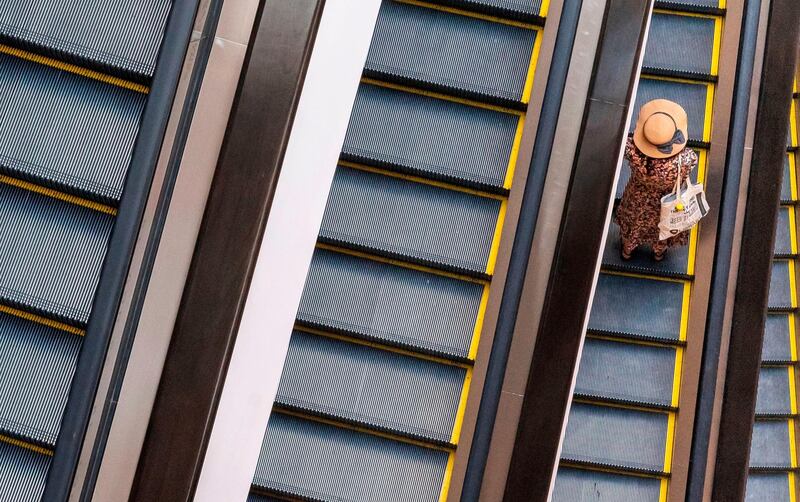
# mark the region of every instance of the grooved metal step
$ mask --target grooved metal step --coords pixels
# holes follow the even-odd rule
[[[319,234],[321,240],[443,269],[479,275],[485,274],[501,205],[499,200],[446,189],[361,170],[339,167],[333,180]]]
[[[0,433],[50,448],[55,445],[82,341],[81,337],[7,314],[0,312]]]
[[[792,240],[791,238],[793,231],[790,224],[790,218],[789,214],[792,209],[785,206],[781,206],[778,212],[778,216],[776,226],[776,233],[774,250],[774,254],[778,257],[789,257],[794,255],[792,248]]]
[[[5,260],[0,271],[0,301],[50,318],[77,325],[87,323],[114,219],[107,214],[9,185],[0,183],[0,255]]]
[[[450,443],[453,428],[466,376],[466,369],[336,340],[295,330],[292,335],[276,399],[277,403],[387,431],[392,433],[440,443]]]
[[[749,464],[751,469],[766,470],[788,470],[792,468],[791,461],[789,435],[789,423],[785,420],[756,420],[753,429]]]
[[[356,97],[342,151],[342,159],[378,166],[463,185],[498,191],[503,190],[519,121],[518,115],[362,83]]]
[[[14,502],[41,502],[48,471],[51,460],[51,457],[35,452],[31,450],[0,441],[0,480],[2,484],[0,491],[3,501]]]
[[[448,460],[448,453],[289,416],[273,412],[262,447],[253,484],[260,488],[282,494],[293,495],[315,501],[404,502],[438,502]]]
[[[314,254],[297,316],[301,323],[412,349],[458,359],[467,359],[483,292],[483,285],[319,249]]]
[[[783,311],[792,310],[795,306],[792,298],[790,270],[789,261],[783,260],[773,260],[770,282],[768,304],[770,310]]]
[[[629,476],[604,472],[576,469],[563,466],[559,467],[551,502],[587,502],[591,501],[628,502],[660,502],[660,480],[656,478],[639,476]]]
[[[543,0],[430,0],[432,3],[503,17],[510,19],[541,23],[543,21],[542,4]]]
[[[401,2],[389,0],[382,2],[365,66],[365,74],[372,77],[443,91],[450,94],[508,105],[522,103],[537,31]]]
[[[145,2],[132,2],[124,0],[107,0],[100,2],[88,2],[84,0],[5,0],[0,16],[0,41],[55,56],[59,59],[81,66],[107,68],[124,78],[150,79],[154,71],[156,60],[172,2],[168,0],[149,0]]]
[[[608,232],[602,260],[602,267],[607,270],[687,279],[692,277],[688,273],[688,262],[689,246],[684,246],[669,250],[662,261],[656,262],[652,257],[652,251],[645,246],[638,248],[633,254],[630,260],[622,260],[621,253],[620,228],[615,221],[610,221]]]
[[[756,415],[761,416],[788,416],[792,414],[790,392],[789,367],[762,367],[759,374],[757,399],[756,408]]]
[[[0,93],[3,97],[3,120],[0,124],[0,172],[61,191],[115,206],[121,195],[146,98],[144,94],[0,53]]]
[[[679,15],[668,13],[653,13],[651,20],[642,71],[647,73],[674,77],[706,80],[712,78],[712,61],[716,19],[705,17]]]
[[[762,362],[787,362],[792,360],[792,354],[790,338],[789,318],[790,314],[780,313],[769,313],[766,318],[764,335],[762,349]]]
[[[746,490],[745,502],[791,502],[790,491],[790,481],[788,473],[774,473],[752,472],[748,475]]]

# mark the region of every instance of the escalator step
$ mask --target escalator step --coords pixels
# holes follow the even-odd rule
[[[792,357],[790,338],[789,319],[789,315],[777,313],[769,313],[766,318],[764,335],[762,349],[762,361],[779,361],[784,362],[791,361]]]
[[[168,0],[149,0],[145,2],[132,2],[124,0],[108,0],[101,2],[89,0],[6,0],[0,15],[0,39],[12,39],[18,45],[42,49],[58,55],[60,59],[80,65],[86,61],[90,63],[148,77],[152,76],[163,34],[172,2]]]
[[[654,99],[667,99],[678,103],[686,110],[688,117],[688,140],[697,144],[707,144],[704,135],[704,126],[708,85],[704,83],[693,83],[647,78],[642,77],[639,83],[636,100],[635,110],[639,110],[642,105]],[[630,133],[634,129],[638,115],[630,123]]]
[[[338,167],[331,188],[319,235],[323,241],[346,245],[410,261],[461,272],[485,274],[501,204],[499,200],[446,189],[361,170]]]
[[[11,502],[41,502],[51,458],[51,457],[20,447],[0,441],[0,500]]]
[[[280,499],[269,496],[252,493],[248,495],[247,502],[282,502],[286,499]]]
[[[620,502],[626,501],[647,502],[659,502],[661,480],[656,478],[637,476],[628,476],[604,472],[592,471],[563,467],[559,467],[552,498],[552,502],[592,502],[597,501]]]
[[[120,197],[146,97],[140,93],[6,55],[0,54],[0,93],[3,97],[4,120],[0,126],[0,172],[72,194],[115,205]]]
[[[342,155],[345,159],[386,167],[461,184],[491,189],[503,189],[519,120],[517,115],[472,106],[362,83],[357,94],[344,143]]]
[[[783,260],[773,260],[771,276],[770,282],[768,306],[772,310],[788,310],[795,307],[792,297],[789,261]]]
[[[787,154],[784,158],[784,169],[782,178],[781,197],[781,202],[792,202],[793,200],[791,186],[790,163],[789,156],[792,154]]]
[[[681,327],[681,313],[684,285],[678,282],[600,273],[588,325],[589,331],[602,334],[604,333],[669,341],[678,341]]]
[[[630,260],[623,260],[621,256],[620,231],[619,227],[613,220],[610,224],[605,246],[602,263],[604,269],[626,272],[639,273],[669,277],[681,277],[688,278],[688,261],[689,247],[685,246],[668,251],[662,261],[657,262],[653,259],[651,250],[647,247],[635,250]]]
[[[711,76],[713,47],[716,21],[712,18],[661,13],[654,13],[651,18],[648,39],[643,64],[642,72],[688,78],[702,78]]]
[[[781,469],[785,470],[791,468],[791,461],[789,435],[789,423],[784,420],[756,420],[753,427],[749,467],[762,470],[775,469]]]
[[[710,10],[713,12],[720,10],[720,0],[656,0],[656,8],[683,9],[694,11],[696,9],[701,11]]]
[[[587,338],[583,348],[575,390],[578,395],[593,398],[601,398],[637,404],[667,407],[671,406],[676,351],[675,347],[664,347],[620,342],[591,338]]]
[[[270,419],[257,467],[253,484],[266,490],[324,501],[357,500],[361,502],[387,502],[404,501],[413,502],[438,501],[448,462],[448,453],[284,415],[274,412]]]
[[[434,3],[490,14],[493,14],[511,19],[530,20],[534,19],[543,14],[541,12],[543,0],[430,0]]]
[[[771,415],[786,416],[792,413],[791,407],[789,377],[789,371],[787,367],[765,367],[760,370],[758,385],[758,390],[756,408],[756,415]]]
[[[462,359],[468,356],[483,293],[483,285],[317,249],[312,261],[298,313],[298,320],[304,323],[413,349]]]
[[[574,403],[571,408],[562,453],[562,461],[573,462],[580,462],[612,468],[621,468],[653,473],[661,473],[664,467],[665,447],[667,436],[668,414],[579,403]]]
[[[793,498],[790,495],[790,480],[787,473],[749,473],[747,482],[745,502],[792,502]]]
[[[0,253],[5,259],[0,275],[0,299],[13,306],[32,311],[63,322],[78,324],[87,323],[113,223],[113,216],[5,184],[0,184]]]
[[[30,442],[53,447],[57,438],[63,413],[81,345],[81,337],[0,312],[0,397],[0,434],[23,438]]]
[[[302,332],[296,330],[292,335],[278,391],[277,403],[389,431],[397,434],[420,438],[449,444],[466,375],[464,368],[416,358]]]
[[[522,102],[536,31],[395,1],[384,0],[381,5],[365,67],[366,74],[373,77],[431,88],[458,95],[491,101],[498,101],[504,104]]]
[[[776,232],[774,254],[778,256],[788,256],[792,255],[791,236],[792,231],[790,227],[790,219],[789,214],[790,208],[783,206],[779,208],[776,228]]]

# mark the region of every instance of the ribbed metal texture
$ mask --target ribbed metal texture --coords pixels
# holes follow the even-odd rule
[[[450,441],[466,373],[464,368],[439,363],[336,340],[295,330],[292,335],[277,395],[278,403],[390,431],[394,433],[442,442]]]
[[[791,234],[789,214],[790,208],[783,206],[779,208],[777,224],[776,225],[776,233],[774,253],[777,255],[789,255],[792,253],[791,246]]]
[[[789,316],[785,314],[773,313],[767,315],[762,350],[762,361],[791,361],[791,350],[789,332]]]
[[[445,4],[472,10],[493,12],[498,11],[502,13],[509,13],[518,17],[529,18],[540,14],[542,5],[542,0],[434,0],[434,3]]]
[[[600,273],[588,325],[590,331],[677,341],[680,332],[681,310],[683,291],[683,284],[676,282],[664,281]]]
[[[688,118],[688,137],[690,141],[702,142],[705,116],[708,84],[669,81],[649,78],[640,78],[636,99],[635,110],[639,110],[643,104],[654,99],[667,99],[678,103],[686,110]],[[635,126],[638,116],[631,121],[630,129],[631,133]]]
[[[627,468],[651,472],[662,472],[664,467],[664,454],[668,419],[667,414],[579,403],[574,403],[571,408],[562,453],[562,460],[586,462],[602,466]]]
[[[52,50],[62,57],[71,55],[75,62],[85,61],[147,76],[152,76],[172,0],[106,0],[102,1],[84,0],[4,0],[3,8],[0,12],[0,35],[15,39],[22,43]]]
[[[659,13],[653,13],[651,21],[643,64],[644,71],[653,70],[676,76],[694,77],[711,76],[711,68],[715,27],[715,19],[702,17]]]
[[[750,473],[747,480],[745,502],[792,502],[789,491],[790,481],[787,473]]]
[[[370,85],[362,84],[357,93],[341,155],[347,159],[384,166],[417,174],[464,184],[484,187],[501,188],[504,182],[514,141],[518,120],[516,115]]]
[[[400,258],[404,260],[457,270],[481,274],[485,271],[500,208],[499,200],[446,189],[359,170],[340,167],[336,172],[330,191],[319,235],[322,239]]]
[[[247,502],[283,502],[282,500],[268,496],[256,494],[252,493],[248,495]]]
[[[669,406],[671,402],[675,357],[675,348],[616,342],[591,338],[587,338],[583,349],[575,391],[579,395],[661,406]]]
[[[788,368],[784,367],[761,367],[758,383],[758,390],[756,408],[756,415],[787,415],[791,414],[790,398],[789,375]]]
[[[789,423],[784,420],[756,420],[753,427],[750,457],[750,466],[756,468],[770,468],[787,469],[791,468],[789,433]]]
[[[790,278],[789,273],[789,262],[784,260],[774,260],[772,266],[770,283],[768,304],[770,308],[777,309],[787,309],[792,307]]]
[[[781,197],[781,201],[785,201],[788,202],[793,200],[791,192],[791,178],[790,171],[789,154],[784,159],[784,170],[782,180]]]
[[[0,441],[0,502],[41,502],[51,458],[50,457],[19,447]]]
[[[421,502],[438,500],[448,459],[448,452],[429,449],[340,428],[273,413],[267,429],[253,484],[270,490],[321,501],[384,502]]]
[[[106,202],[115,203],[121,195],[124,178],[127,171],[146,96],[126,89],[9,56],[0,54],[0,93],[3,97],[3,119],[0,123],[0,171],[32,182]]]
[[[621,257],[621,250],[620,231],[619,227],[613,220],[609,224],[607,237],[602,261],[604,268],[618,271],[649,274],[676,277],[686,277],[688,270],[688,245],[671,249],[660,262],[653,261],[651,250],[644,246],[633,253],[631,259],[625,261]]]
[[[37,443],[54,446],[58,433],[63,412],[81,344],[81,338],[74,334],[64,332],[0,312],[0,434],[16,436]]]
[[[113,221],[110,215],[15,187],[0,183],[0,255],[3,259],[0,275],[0,298],[7,303],[47,314],[51,317],[73,323],[85,323],[88,319]]]
[[[537,31],[389,0],[384,0],[381,5],[365,67],[368,73],[390,81],[410,82],[416,85],[429,86],[456,94],[476,95],[484,98],[521,102]]]
[[[634,476],[627,476],[594,471],[589,471],[560,467],[558,471],[552,498],[552,502],[659,502],[660,480],[653,478]]]
[[[698,7],[710,7],[715,8],[719,7],[721,0],[657,0],[656,2],[657,6],[661,6],[661,4],[668,4],[677,6]]]
[[[302,322],[359,336],[408,347],[418,350],[456,357],[465,358],[468,354],[483,290],[481,285],[318,249],[313,257],[297,317]]]

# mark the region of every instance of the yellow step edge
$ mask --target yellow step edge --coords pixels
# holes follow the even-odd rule
[[[621,336],[609,335],[600,335],[587,331],[586,338],[591,339],[600,340],[639,346],[649,346],[653,347],[675,349],[680,346],[675,343],[656,341],[647,339],[629,338]]]
[[[117,210],[113,207],[68,194],[9,176],[0,174],[0,183],[9,185],[46,196],[107,214],[117,216]]]
[[[691,281],[685,279],[670,277],[651,275],[641,273],[617,271],[613,270],[602,270],[601,273],[605,275],[610,275],[657,281],[684,284],[690,283]]]
[[[642,405],[625,404],[616,402],[602,401],[590,398],[574,396],[573,398],[573,402],[583,404],[600,407],[605,407],[618,409],[622,409],[647,413],[667,415],[674,414],[674,410],[658,408],[653,408]]]
[[[372,436],[412,445],[428,449],[450,453],[454,451],[453,446],[444,446],[439,444],[427,442],[400,435],[360,426],[353,424],[300,411],[286,408],[276,403],[273,408],[273,412],[288,416],[335,427]]]
[[[599,472],[616,475],[652,479],[668,480],[667,476],[642,472],[615,469],[593,465],[571,462],[563,459],[559,461],[559,466],[562,467],[594,472]]]
[[[720,19],[723,17],[718,15],[712,14],[708,14],[697,12],[693,12],[685,10],[675,9],[675,10],[660,8],[654,8],[653,13],[674,15],[686,17],[690,17],[710,19]]]
[[[0,44],[0,53],[6,54],[50,67],[65,71],[105,83],[113,85],[144,94],[149,94],[149,89],[147,86],[122,79],[84,68],[80,66],[64,62],[51,58],[14,48],[6,45]]]
[[[434,10],[491,22],[501,24],[527,29],[536,29],[540,27],[534,24],[487,14],[480,13],[463,9],[417,0],[394,0],[400,3],[422,7]],[[544,17],[543,13],[540,17]]]
[[[4,435],[0,433],[0,442],[6,443],[18,447],[30,450],[43,455],[49,456],[53,457],[53,451],[47,448],[35,445],[31,443]]]
[[[449,492],[451,481],[455,457],[455,452],[451,452],[448,457],[448,460],[443,478],[441,490],[440,491],[439,502],[446,502]]]
[[[462,390],[460,395],[459,402],[452,432],[450,443],[454,445],[458,445],[463,424],[463,421],[466,409],[467,400],[470,388],[473,373],[471,368],[469,368],[466,373],[464,382],[462,386]]]
[[[7,305],[0,304],[0,312],[17,317],[53,328],[80,336],[85,336],[85,331],[79,328],[60,322],[27,312],[7,306]]]
[[[489,280],[452,272],[396,259],[380,256],[335,245],[317,242],[316,248],[355,257],[396,266],[403,268],[422,272],[467,282],[484,285],[489,283]]]

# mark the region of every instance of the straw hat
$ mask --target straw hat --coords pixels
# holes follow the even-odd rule
[[[667,158],[675,155],[682,151],[686,144],[688,136],[687,131],[687,115],[684,109],[677,103],[663,99],[656,99],[645,104],[641,107],[633,138],[634,144],[646,155],[653,158]]]

